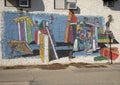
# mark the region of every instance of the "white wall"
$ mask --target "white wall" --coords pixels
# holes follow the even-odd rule
[[[100,15],[98,16],[103,16],[105,18],[105,22],[107,21],[107,17],[110,13],[112,15],[114,20],[111,24],[111,28],[110,28],[113,32],[115,36],[116,40],[118,40],[119,43],[120,41],[120,0],[116,3],[116,6],[112,9],[118,9],[116,10],[111,10],[110,8],[106,7],[103,6],[103,4],[102,0],[77,0],[77,5],[80,9],[80,14],[77,15],[83,15],[96,16]],[[66,15],[68,14],[68,10],[58,10],[54,9],[54,0],[42,0],[43,6],[44,6],[44,10],[38,9],[42,6],[39,4],[39,0],[38,0],[32,0],[32,8],[27,10],[30,10],[28,11],[35,13],[42,12],[49,13],[47,12],[51,13],[55,13],[66,14]],[[2,55],[0,55],[0,65],[19,65],[23,64],[22,65],[26,64],[30,65],[28,64],[41,64],[41,61],[37,59],[18,59],[20,60],[16,59],[6,60],[2,60]],[[2,11],[17,11],[17,9],[13,7],[4,7],[4,0],[0,0],[0,35],[1,35],[2,27],[1,29],[2,25],[1,23],[2,18],[1,15]],[[119,49],[119,56],[120,54],[120,44],[115,44],[117,45],[112,45],[118,47]],[[120,58],[116,61],[119,62],[120,62]],[[2,54],[1,52],[0,50],[0,54]],[[88,62],[90,61],[88,58]],[[1,41],[1,36],[0,38]],[[34,2],[36,1],[36,3]],[[1,46],[1,43],[0,45]],[[1,51],[1,48],[0,49]]]

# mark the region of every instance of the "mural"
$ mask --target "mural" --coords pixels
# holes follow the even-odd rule
[[[118,58],[119,54],[118,49],[117,47],[113,47],[111,48],[105,44],[119,43],[115,40],[115,38],[112,32],[112,31],[105,29],[104,22],[104,18],[100,16],[76,16],[70,9],[68,16],[64,15],[54,14],[48,14],[44,13],[38,14],[30,14],[24,15],[26,14],[19,15],[18,13],[10,12],[5,12],[3,13],[4,21],[4,29],[2,39],[2,51],[3,55],[2,58],[5,59],[11,59],[23,57],[25,58],[28,57],[41,59],[42,62],[47,62],[51,60],[56,59],[63,57],[72,56],[72,57],[89,56],[87,55],[93,56],[95,61],[110,59],[110,53],[112,56],[112,60],[116,60]]]

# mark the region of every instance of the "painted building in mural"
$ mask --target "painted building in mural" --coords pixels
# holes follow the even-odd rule
[[[2,54],[1,57],[1,61],[4,62],[8,60],[11,60],[9,61],[16,60],[18,61],[24,59],[26,63],[29,59],[32,59],[32,61],[37,60],[38,63],[45,63],[57,60],[69,58],[78,59],[79,63],[81,58],[86,58],[84,59],[89,59],[83,62],[100,62],[102,61],[107,62],[110,60],[119,62],[120,60],[119,58],[120,52],[119,53],[120,47],[119,43],[120,39],[119,38],[120,34],[119,32],[115,33],[118,29],[119,31],[120,24],[115,21],[119,21],[120,19],[120,18],[117,17],[120,12],[120,9],[114,9],[114,10],[108,7],[105,8],[104,6],[107,2],[104,3],[103,0],[95,0],[91,1],[91,4],[87,6],[84,4],[86,4],[88,0],[84,0],[84,2],[81,6],[81,0],[52,0],[48,2],[46,1],[48,0],[35,0],[37,1],[29,0],[20,0],[20,2],[14,2],[14,3],[9,0],[5,0],[5,2],[1,0],[1,2],[4,2],[5,4],[1,9],[1,17],[2,15],[1,22],[2,20],[1,27],[1,50]],[[99,6],[103,8],[101,8],[97,7],[98,4],[93,4],[95,2],[100,3]],[[111,8],[120,8],[119,6],[115,5],[115,6]],[[104,9],[104,11],[108,11],[108,13],[106,12],[102,13],[102,9]],[[42,7],[41,7],[36,3],[40,3]],[[26,4],[22,2],[26,1],[27,1]],[[58,3],[62,3],[59,6]],[[12,5],[12,8],[8,7]],[[15,3],[20,3],[16,5]],[[89,8],[87,7],[91,7],[91,9]],[[93,7],[90,6],[93,5]],[[50,7],[51,9],[48,8]]]

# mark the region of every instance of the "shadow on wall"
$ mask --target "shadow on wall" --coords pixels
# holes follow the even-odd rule
[[[30,11],[44,11],[45,10],[45,6],[44,5],[43,0],[31,0],[31,8],[27,10]]]
[[[80,14],[81,10],[78,6],[77,9],[75,9],[72,11],[76,14]]]
[[[31,11],[45,11],[45,8],[43,0],[31,0],[31,7],[29,8],[22,8],[24,10]],[[20,9],[22,9],[18,7],[17,6],[18,11]]]
[[[31,0],[31,4],[30,2],[31,7],[29,8],[22,8],[23,10],[34,11],[44,11],[45,10],[44,1],[42,0]],[[18,2],[19,4],[19,0],[6,0],[5,2],[5,6],[8,7],[16,7],[17,9],[21,9],[21,6],[20,8]]]
[[[115,11],[120,11],[120,0],[118,0],[114,3],[114,7],[111,7],[109,8]]]

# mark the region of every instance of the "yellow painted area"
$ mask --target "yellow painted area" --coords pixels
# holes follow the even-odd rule
[[[42,62],[44,63],[44,49],[41,48],[40,51],[40,57]]]
[[[32,26],[33,26],[33,23],[29,16],[25,16],[23,17],[19,17],[14,19],[14,22],[19,23],[17,22],[26,21]]]
[[[109,39],[98,39],[98,43],[109,43],[110,41]],[[113,42],[113,39],[112,40],[111,38],[111,42]]]
[[[40,34],[40,57],[42,62],[44,63],[44,56],[45,58],[44,53],[44,34]]]

